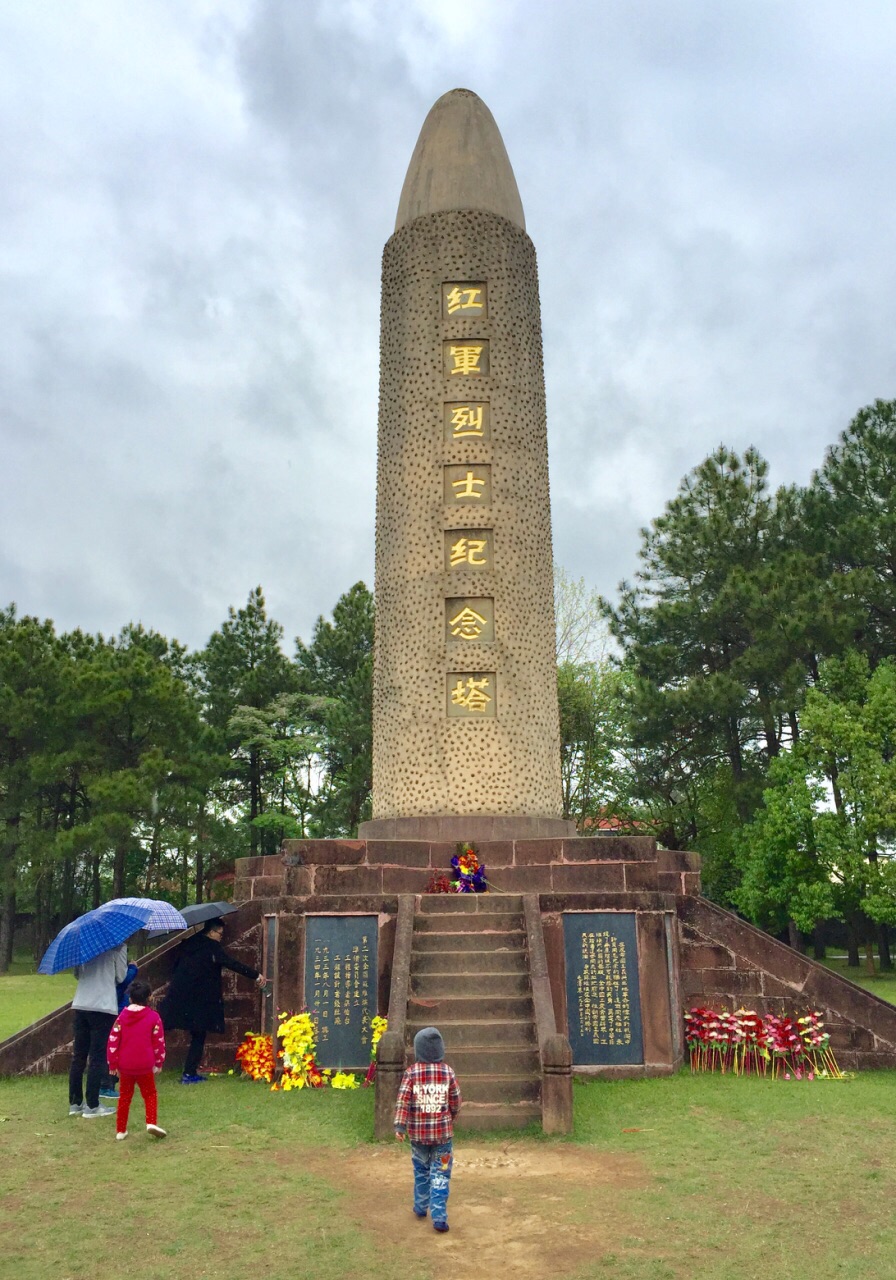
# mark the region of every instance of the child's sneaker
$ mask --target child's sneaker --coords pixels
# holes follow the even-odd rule
[[[125,1139],[129,1136],[127,1131],[121,1131],[116,1133],[116,1140],[120,1141]]]
[[[206,1082],[208,1077],[198,1074],[188,1075],[184,1074],[181,1078],[181,1084],[190,1085]]]
[[[414,1207],[413,1211],[416,1217],[421,1218],[425,1218],[427,1215],[427,1210]]]
[[[83,1103],[71,1103],[69,1109],[68,1116],[82,1115],[84,1110],[84,1104]]]
[[[438,1232],[449,1232],[449,1226],[447,1222],[440,1222],[438,1223],[434,1222],[433,1225],[434,1229]]]
[[[150,1137],[154,1137],[160,1139],[165,1138],[167,1135],[166,1131],[157,1124],[148,1123],[146,1126],[147,1133]]]
[[[120,1096],[119,1092],[116,1088],[113,1087],[109,1088],[101,1088],[99,1092],[99,1098],[106,1098],[112,1100],[118,1100]]]
[[[82,1113],[82,1118],[96,1118],[102,1116],[109,1116],[117,1113],[114,1108],[109,1108],[99,1104],[96,1108],[84,1107]]]

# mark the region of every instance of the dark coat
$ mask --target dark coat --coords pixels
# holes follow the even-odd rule
[[[225,1031],[222,987],[222,969],[227,968],[247,978],[258,979],[258,971],[231,957],[220,944],[204,933],[199,933],[185,941],[178,949],[168,991],[158,1008],[166,1030],[183,1029],[193,1034],[206,1031],[221,1033]]]

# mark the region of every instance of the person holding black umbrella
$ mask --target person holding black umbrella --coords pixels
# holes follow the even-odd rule
[[[207,1077],[198,1074],[207,1032],[223,1033],[225,1029],[221,971],[226,968],[256,982],[263,989],[267,981],[261,973],[231,956],[222,947],[223,923],[220,917],[206,921],[202,932],[192,936],[179,947],[167,993],[159,1007],[165,1030],[183,1029],[190,1033],[191,1039],[184,1064],[181,1082],[185,1084],[203,1083]]]

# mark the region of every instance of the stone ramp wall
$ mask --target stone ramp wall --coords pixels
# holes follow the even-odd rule
[[[812,1010],[821,1010],[840,1067],[847,1070],[896,1068],[896,1007],[819,964],[702,897],[687,897],[679,900],[680,942],[680,979],[683,1009],[701,1006],[732,1011],[744,1007],[763,1013],[802,1015]]]
[[[72,1047],[71,1004],[67,1003],[0,1043],[0,1075],[68,1073]],[[225,970],[224,981],[226,1019],[224,1036],[209,1036],[206,1059],[219,1069],[231,1066],[236,1048],[245,1031],[258,1025],[259,992],[247,981]],[[261,966],[261,916],[260,903],[243,903],[238,912],[226,918],[225,948],[237,958],[257,969]],[[138,963],[140,977],[151,984],[154,1002],[157,1006],[164,993],[169,980],[174,953],[182,937],[178,936],[149,952]],[[172,1032],[166,1038],[168,1067],[180,1068],[189,1038],[184,1032]]]

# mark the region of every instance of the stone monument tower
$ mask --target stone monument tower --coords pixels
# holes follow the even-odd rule
[[[574,833],[562,818],[549,487],[541,330],[536,261],[511,164],[493,117],[475,93],[459,88],[438,99],[423,125],[402,190],[394,234],[385,247],[383,264],[376,537],[376,627],[373,728],[373,817],[358,833],[366,838],[539,838]]]

